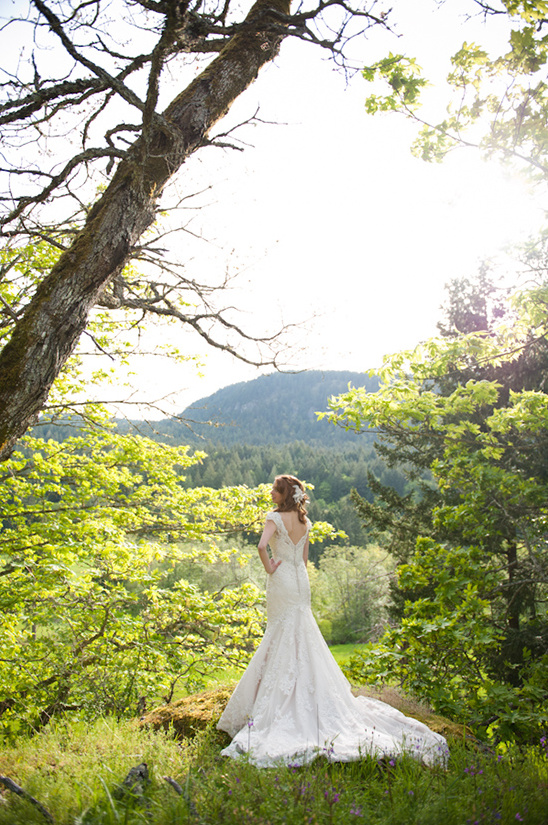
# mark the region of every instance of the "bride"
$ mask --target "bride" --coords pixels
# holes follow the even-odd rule
[[[279,764],[303,765],[324,753],[330,760],[352,761],[369,754],[378,757],[409,753],[428,764],[444,764],[448,755],[446,740],[423,724],[375,699],[352,695],[349,683],[339,668],[321,634],[310,609],[310,588],[306,567],[308,559],[310,521],[305,514],[307,497],[302,483],[294,476],[282,475],[275,478],[271,493],[276,509],[267,514],[265,525],[258,547],[259,555],[267,573],[267,627],[264,637],[223,712],[217,726],[234,738],[222,754],[235,758],[247,753],[250,762],[259,767],[267,767]]]

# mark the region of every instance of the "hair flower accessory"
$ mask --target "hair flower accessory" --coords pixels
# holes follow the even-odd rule
[[[293,487],[295,492],[293,493],[293,497],[294,501],[298,504],[302,502],[305,499],[306,495],[304,491],[297,485],[295,484]]]

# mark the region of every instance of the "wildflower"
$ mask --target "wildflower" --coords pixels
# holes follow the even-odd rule
[[[414,792],[413,790],[409,790],[408,793],[409,796],[414,796]]]
[[[516,813],[516,817],[515,815],[516,820],[520,821],[524,821],[523,818],[520,813]]]
[[[352,805],[350,809],[350,814],[358,817],[362,817],[363,816],[361,807],[357,805]]]

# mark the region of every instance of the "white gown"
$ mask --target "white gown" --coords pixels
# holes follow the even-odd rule
[[[339,668],[321,634],[310,609],[310,586],[302,554],[307,534],[295,545],[290,538],[280,514],[272,511],[266,518],[275,522],[276,530],[269,543],[275,560],[282,560],[276,571],[267,578],[267,628],[259,647],[235,689],[216,727],[233,736],[232,743],[221,752],[234,759],[248,752],[250,762],[259,767],[268,767],[280,764],[302,765],[323,754],[333,761],[352,761],[367,755],[392,757],[407,752],[429,764],[445,764],[448,754],[446,740],[422,723],[375,699],[353,696],[349,683]]]

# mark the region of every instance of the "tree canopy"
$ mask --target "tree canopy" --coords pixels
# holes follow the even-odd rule
[[[388,632],[383,650],[353,663],[352,674],[374,671],[398,678],[410,690],[427,697],[440,711],[471,720],[476,728],[493,731],[501,738],[527,734],[546,722],[546,666],[548,659],[548,575],[546,551],[547,501],[548,396],[544,390],[548,342],[546,283],[514,293],[507,318],[484,330],[454,334],[427,341],[413,351],[395,354],[384,361],[381,390],[373,394],[357,389],[331,400],[333,422],[359,429],[365,423],[378,429],[381,453],[388,464],[399,464],[414,482],[413,490],[401,496],[377,482],[373,503],[354,497],[361,515],[400,562],[395,593],[398,625]]]

